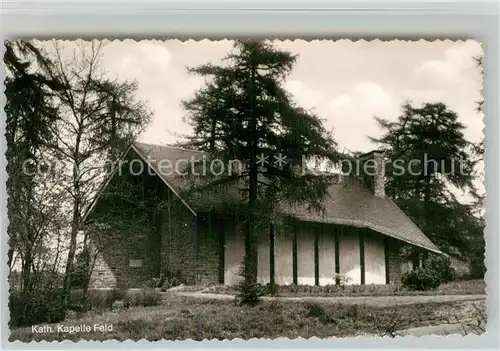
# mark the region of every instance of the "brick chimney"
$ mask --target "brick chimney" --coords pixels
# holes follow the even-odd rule
[[[366,186],[373,192],[374,196],[385,198],[385,165],[384,158],[381,152],[377,150],[372,151],[367,153],[359,156],[359,174],[363,179]]]

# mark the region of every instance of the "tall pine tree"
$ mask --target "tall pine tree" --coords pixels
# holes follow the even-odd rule
[[[248,216],[245,239],[245,253],[243,270],[244,284],[249,290],[257,283],[257,221],[271,222],[280,209],[275,203],[306,204],[311,208],[320,211],[322,199],[326,193],[330,178],[325,175],[314,175],[303,171],[304,163],[314,159],[327,159],[333,161],[337,160],[336,144],[318,116],[297,106],[282,85],[293,66],[297,57],[288,52],[275,49],[270,43],[259,41],[235,41],[233,52],[224,57],[224,65],[218,66],[209,64],[190,69],[191,72],[208,78],[208,83],[190,100],[184,103],[189,123],[193,126],[194,136],[188,140],[188,144],[208,152],[212,158],[224,161],[225,166],[231,160],[240,160],[244,166],[242,172],[227,174],[208,185],[228,187],[243,183],[246,193],[244,199],[248,209]],[[247,300],[253,300],[256,296],[247,296]]]
[[[402,106],[402,113],[396,121],[391,122],[382,118],[376,118],[379,125],[385,131],[381,138],[370,138],[381,145],[390,162],[386,171],[387,181],[387,193],[420,227],[441,250],[450,254],[463,257],[467,252],[471,230],[477,230],[477,223],[470,214],[471,206],[460,203],[455,196],[452,188],[470,191],[473,187],[475,161],[471,156],[470,150],[473,145],[465,139],[463,132],[465,126],[459,122],[457,114],[441,103],[426,103],[419,107],[415,107],[408,103]]]
[[[4,61],[7,71],[5,82],[6,106],[6,135],[7,146],[6,157],[8,162],[7,169],[8,178],[7,183],[7,189],[8,199],[7,204],[10,223],[8,229],[10,247],[8,260],[10,265],[13,258],[14,249],[20,251],[22,258],[22,272],[23,288],[28,289],[30,284],[36,235],[35,231],[36,225],[34,221],[39,210],[35,201],[35,194],[37,182],[31,171],[37,168],[47,145],[55,137],[50,127],[54,124],[57,118],[57,107],[52,100],[54,91],[61,88],[60,82],[50,77],[40,68],[51,69],[53,64],[45,54],[30,42],[23,41],[5,42],[6,51]]]

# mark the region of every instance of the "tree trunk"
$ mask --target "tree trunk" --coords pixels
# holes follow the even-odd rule
[[[78,197],[75,201],[73,209],[73,214],[70,241],[67,261],[63,285],[64,290],[64,294],[67,300],[69,296],[71,280],[70,278],[73,271],[74,265],[74,260],[76,252],[76,248],[78,231],[80,226],[79,215],[79,202]]]
[[[33,263],[33,257],[34,235],[33,231],[34,229],[31,225],[30,221],[31,221],[33,216],[32,209],[32,204],[30,200],[34,197],[33,185],[30,179],[30,182],[27,188],[27,209],[24,228],[26,234],[26,238],[24,242],[24,248],[21,275],[22,289],[23,293],[29,293],[31,286],[31,270]]]
[[[33,256],[32,252],[31,247],[30,247],[25,250],[23,257],[22,267],[21,274],[22,291],[24,292],[28,292],[30,288],[31,284],[30,285],[31,279],[31,269],[33,261]]]
[[[250,153],[249,168],[249,213],[247,230],[245,244],[245,258],[244,262],[245,280],[247,284],[253,285],[257,283],[257,260],[258,250],[255,229],[255,211],[257,203],[258,172],[257,165],[257,140],[256,136],[257,120],[257,116],[255,116],[255,104],[256,100],[255,91],[255,82],[256,68],[253,64],[251,68],[249,96],[249,127],[248,144]]]
[[[80,228],[80,164],[80,144],[82,136],[85,131],[83,127],[80,127],[76,136],[75,151],[73,155],[73,159],[74,163],[73,168],[73,185],[74,197],[71,229],[70,236],[70,242],[68,256],[63,284],[63,291],[65,298],[66,303],[69,296],[71,282],[70,277],[73,271],[74,265],[74,261],[76,250],[76,244],[78,232]]]
[[[215,137],[216,131],[216,119],[214,118],[212,118],[211,123],[211,127],[209,145],[209,152],[213,154],[215,150],[215,141],[216,135]]]

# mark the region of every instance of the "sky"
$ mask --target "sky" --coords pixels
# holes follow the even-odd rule
[[[275,46],[298,55],[297,62],[284,85],[300,106],[313,110],[323,119],[327,128],[332,129],[340,150],[369,151],[376,147],[366,136],[379,136],[381,132],[374,119],[374,115],[393,120],[398,117],[401,105],[407,100],[418,106],[423,102],[443,102],[458,114],[462,123],[466,125],[465,136],[471,141],[479,141],[482,136],[483,123],[482,116],[476,111],[477,103],[481,98],[482,77],[473,58],[482,54],[481,44],[474,41],[383,41],[317,40],[308,42],[303,40],[274,41]],[[182,120],[185,113],[181,107],[181,101],[190,98],[204,83],[204,79],[187,73],[186,68],[208,63],[219,64],[221,60],[232,48],[232,41],[190,41],[182,42],[177,40],[159,41],[148,40],[140,41],[127,40],[123,41],[104,41],[102,64],[112,77],[138,81],[138,98],[147,102],[154,114],[152,123],[140,137],[141,141],[162,144],[170,144],[178,140],[179,134],[189,133],[191,128]]]

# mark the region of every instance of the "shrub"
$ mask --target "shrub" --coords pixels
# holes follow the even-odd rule
[[[318,303],[307,303],[306,308],[307,312],[306,317],[311,318],[317,318],[324,324],[330,323],[334,322],[334,320],[327,311],[324,306]]]
[[[442,255],[432,255],[425,263],[424,268],[418,268],[406,273],[402,275],[401,280],[402,284],[407,288],[413,290],[421,290],[419,291],[434,289],[443,283],[447,283],[456,279],[456,270],[451,266],[451,262],[450,258]]]
[[[116,288],[111,290],[111,297],[113,300],[113,302],[119,300],[123,300],[126,294],[126,289],[122,289]]]
[[[148,280],[145,284],[146,288],[156,288],[162,290],[160,291],[165,291],[173,287],[178,286],[182,284],[186,284],[186,280],[182,278],[180,271],[174,273],[170,272],[162,273],[159,277],[155,277]]]
[[[247,283],[244,279],[238,286],[238,292],[236,296],[240,303],[241,304],[254,305],[258,304],[262,295],[264,295],[264,292],[261,286],[258,284]]]
[[[427,269],[439,275],[440,283],[447,283],[452,281],[456,279],[456,273],[455,269],[451,266],[451,262],[450,258],[443,255],[432,255],[428,260],[425,265]]]
[[[128,308],[131,307],[136,306],[140,306],[142,302],[142,289],[141,291],[137,291],[129,290],[126,294],[123,300],[124,302],[124,307]]]
[[[100,312],[107,310],[111,310],[114,302],[118,300],[123,300],[126,293],[124,289],[113,289],[109,290],[93,290],[89,291],[87,300],[85,308],[88,309]]]
[[[157,291],[153,289],[143,289],[142,292],[142,306],[146,307],[151,306],[156,306],[160,304],[161,304],[162,297],[160,293]]]
[[[268,295],[275,296],[279,295],[279,286],[276,284],[268,283],[264,286],[263,290],[264,290],[262,295]]]
[[[109,297],[112,291],[104,290],[92,290],[88,292],[88,296],[86,302],[86,308],[92,310],[103,311],[107,309],[111,309],[112,303],[113,302],[109,303],[111,299]]]
[[[306,317],[321,318],[325,316],[326,314],[324,307],[318,303],[308,303],[306,306],[307,312]]]
[[[345,275],[337,274],[335,274],[334,279],[339,282],[339,286],[343,287],[347,285],[348,285],[351,280],[351,278]]]
[[[470,266],[470,277],[473,279],[484,279],[484,278],[486,271],[486,267],[484,261],[484,253],[480,253],[482,254],[477,257],[474,257],[470,259],[469,268]]]
[[[266,288],[259,284],[258,283],[248,282],[245,276],[245,266],[244,261],[240,266],[239,276],[241,280],[237,286],[237,291],[236,298],[240,305],[246,305],[253,306],[257,305],[260,301],[260,297],[266,294]]]
[[[86,310],[88,307],[85,302],[83,289],[72,289],[70,292],[68,300],[68,309],[71,310],[78,312],[82,312]]]
[[[89,277],[90,261],[90,251],[87,249],[85,249],[76,255],[74,269],[70,276],[70,284],[72,288],[84,288],[88,283],[90,276]]]
[[[128,308],[134,306],[142,306],[146,307],[151,306],[156,306],[161,304],[162,297],[161,293],[151,288],[146,288],[141,290],[135,291],[129,290],[126,294],[123,299],[124,307]]]
[[[441,283],[441,277],[439,273],[426,268],[417,268],[402,275],[401,279],[402,285],[411,290],[421,290],[419,291],[434,289],[438,287]]]
[[[57,287],[53,287],[26,294],[19,290],[11,289],[8,302],[10,313],[9,327],[14,327],[27,326],[42,323],[55,323],[64,320],[66,313],[66,309],[64,301],[64,294],[62,288]]]

